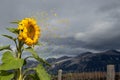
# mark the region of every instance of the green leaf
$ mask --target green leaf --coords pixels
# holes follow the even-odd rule
[[[19,34],[19,30],[16,28],[8,28],[6,29],[13,33],[18,34]]]
[[[0,80],[11,80],[14,76],[14,74],[8,74],[10,75],[0,76]]]
[[[8,45],[0,47],[0,51],[5,50],[12,50],[10,47],[10,45]]]
[[[31,53],[36,60],[40,62],[49,66],[50,66],[50,64],[41,58],[39,56],[36,51],[33,51],[35,50],[30,47],[26,48],[25,50]]]
[[[12,40],[15,40],[15,38],[11,37],[13,36],[5,35],[1,35]]]
[[[14,74],[9,73],[11,72],[4,71],[0,71],[0,80],[11,80],[14,76]]]
[[[50,76],[46,71],[43,66],[39,64],[35,69],[40,80],[51,80],[50,77]]]
[[[39,46],[43,46],[43,44],[39,42],[38,41],[35,45]]]
[[[26,75],[25,80],[40,80],[37,74],[35,73],[36,74],[32,74]]]
[[[6,51],[3,55],[2,60],[2,64],[0,66],[0,70],[8,70],[17,69],[23,66],[24,60],[22,59],[15,58],[10,51]]]
[[[13,24],[18,24],[20,21],[21,20],[17,20],[15,21],[9,22]]]

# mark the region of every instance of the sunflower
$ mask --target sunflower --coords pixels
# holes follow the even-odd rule
[[[19,34],[18,37],[19,40],[22,41],[29,46],[31,46],[37,43],[40,35],[41,34],[40,31],[41,33],[39,26],[37,24],[36,20],[32,18],[26,18],[22,20],[21,20],[18,25]]]

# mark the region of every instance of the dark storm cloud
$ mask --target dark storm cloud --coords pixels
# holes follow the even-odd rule
[[[116,10],[120,8],[120,1],[118,0],[110,0],[104,3],[103,4],[99,9],[99,13],[101,11],[102,12],[106,12]]]
[[[46,39],[44,38],[41,40],[43,44],[43,46],[38,49],[38,52],[42,52],[43,50],[44,54],[44,55],[39,54],[41,55],[39,56],[44,56],[49,57],[54,56],[52,57],[57,57],[65,55],[73,56],[78,55],[85,52],[98,52],[98,50],[94,49],[91,48],[91,49],[87,46],[86,48],[85,44],[87,44],[79,40],[77,40],[73,37],[60,37],[58,38],[52,38]],[[45,49],[40,49],[43,48]],[[45,45],[44,43],[45,41]]]
[[[0,25],[1,31],[0,29],[0,34],[6,33],[9,34],[5,29],[5,28],[11,26],[15,26],[9,24],[10,21],[18,19],[21,19],[25,17],[34,16],[38,13],[44,12],[48,13],[50,18],[46,23],[52,25],[48,27],[48,30],[52,30],[54,25],[54,28],[58,28],[55,30],[53,30],[53,32],[49,34],[50,33],[48,31],[43,29],[46,26],[42,26],[43,31],[41,41],[45,43],[45,45],[39,48],[39,51],[44,53],[45,54],[40,54],[45,57],[49,56],[53,56],[64,55],[64,54],[68,55],[78,54],[82,52],[89,51],[96,51],[108,49],[118,49],[120,46],[120,41],[119,43],[120,37],[120,10],[120,1],[118,0],[35,0],[37,1],[31,0],[1,0],[0,3]],[[0,45],[2,45],[10,43],[6,38],[0,37],[0,42],[2,42]],[[57,23],[61,20],[65,20],[64,19],[68,20],[69,24],[68,23],[66,28],[66,23]],[[58,13],[56,17],[51,16],[51,11]],[[62,36],[58,38],[56,38],[52,37],[55,34]],[[40,25],[45,24],[41,22],[38,22]],[[41,14],[40,16],[36,16],[41,19]],[[50,34],[49,35],[49,39],[48,36],[45,35]]]
[[[93,10],[93,12],[88,15],[90,16],[94,14],[96,14],[93,16],[97,18],[83,17],[85,18],[85,22],[83,18],[82,17],[84,24],[82,25],[83,24],[79,24],[80,19],[79,19],[71,25],[74,26],[79,26],[78,30],[72,29],[71,31],[75,32],[72,30],[78,31],[78,33],[73,37],[66,37],[55,39],[56,38],[50,39],[49,38],[50,43],[54,44],[58,46],[62,45],[63,48],[58,47],[56,50],[52,51],[52,54],[56,54],[63,55],[67,54],[68,55],[77,55],[81,53],[86,51],[90,51],[95,52],[108,49],[120,49],[120,41],[119,43],[120,37],[120,19],[120,5],[119,1],[107,0],[106,2],[102,1],[101,0],[101,5],[100,3],[98,7],[97,5],[97,9]],[[83,27],[80,28],[81,25],[86,27],[87,26],[87,28],[80,29]],[[93,20],[89,21],[89,18]],[[87,25],[83,25],[86,23]],[[53,47],[55,47],[54,45]],[[98,17],[99,16],[101,17]]]
[[[71,47],[76,48],[77,48],[85,44],[85,43],[79,40],[75,40],[74,37],[59,37],[57,38],[50,38],[49,37],[48,42],[51,46],[52,44],[57,45],[63,45],[73,48]],[[44,39],[44,38],[40,41],[46,41],[47,43],[47,39]]]
[[[91,28],[85,32],[83,33],[78,33],[75,38],[78,40],[81,40],[85,42],[85,44],[86,42],[85,47],[98,50],[113,49],[119,49],[120,47],[120,41],[119,43],[120,37],[120,2],[116,0],[112,1],[114,0],[109,0],[111,1],[106,1],[105,3],[101,4],[101,6],[96,10],[97,15],[101,15],[102,17],[102,19],[97,21],[95,21],[95,24],[94,22],[92,26],[91,24]]]

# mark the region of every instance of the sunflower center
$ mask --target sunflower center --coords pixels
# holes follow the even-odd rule
[[[29,38],[33,40],[34,39],[35,31],[34,26],[33,25],[29,25],[28,29],[26,30],[28,30],[27,35]]]

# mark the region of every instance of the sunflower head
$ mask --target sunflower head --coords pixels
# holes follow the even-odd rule
[[[29,46],[31,46],[37,43],[41,33],[40,28],[37,24],[36,20],[32,18],[26,18],[22,20],[21,20],[18,25],[19,34],[18,37],[19,40],[22,41]]]

